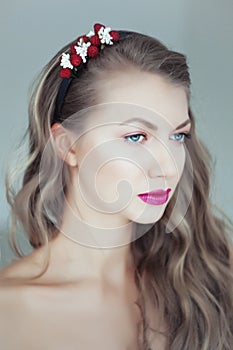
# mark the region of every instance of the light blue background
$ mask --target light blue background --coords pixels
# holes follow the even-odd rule
[[[1,266],[7,265],[11,260],[13,255],[6,243],[6,236],[10,219],[8,206],[5,195],[4,178],[7,161],[17,156],[16,148],[27,127],[27,106],[29,86],[33,79],[50,58],[66,43],[89,31],[95,22],[100,22],[114,29],[124,29],[139,31],[156,37],[173,50],[183,52],[188,58],[192,82],[192,106],[196,120],[198,134],[209,148],[214,159],[215,166],[212,178],[212,187],[211,194],[214,201],[233,220],[233,195],[231,179],[233,178],[233,139],[232,135],[233,127],[233,0],[152,0],[138,1],[132,0],[114,1],[40,0],[14,0],[0,1],[0,21],[1,63],[0,68],[1,124],[0,133],[1,153],[0,162],[1,166],[0,181],[0,226]],[[25,253],[31,251],[22,236],[21,240]]]

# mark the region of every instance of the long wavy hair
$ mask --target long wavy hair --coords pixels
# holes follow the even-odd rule
[[[120,40],[111,46],[107,46],[80,71],[78,79],[74,79],[65,98],[61,113],[63,121],[73,114],[100,103],[101,81],[111,79],[111,72],[127,72],[129,67],[161,76],[172,84],[183,87],[186,91],[189,107],[189,116],[191,120],[191,139],[185,142],[193,167],[192,179],[193,187],[192,196],[186,213],[181,221],[169,235],[164,232],[177,197],[175,192],[161,219],[152,226],[144,235],[129,244],[135,263],[135,280],[139,293],[138,304],[142,313],[142,349],[148,349],[148,332],[160,333],[159,325],[151,326],[148,321],[148,305],[168,327],[163,331],[166,338],[166,348],[170,350],[231,350],[233,342],[233,278],[230,259],[232,223],[223,212],[210,202],[210,177],[213,170],[211,156],[205,145],[196,135],[194,115],[190,107],[190,78],[186,55],[170,50],[157,39],[137,32],[119,30]],[[16,243],[17,221],[21,224],[28,237],[29,242],[34,249],[48,245],[49,241],[57,236],[59,232],[46,214],[40,194],[39,175],[39,166],[46,143],[51,136],[51,125],[53,118],[56,98],[61,81],[59,74],[61,52],[68,52],[72,42],[61,49],[44,68],[34,86],[29,105],[29,124],[23,139],[29,138],[29,151],[23,166],[21,163],[19,172],[23,173],[23,180],[19,189],[14,189],[13,182],[17,176],[17,171],[12,172],[8,171],[6,177],[6,195],[11,208],[12,222],[10,230],[11,243],[17,255],[23,257]],[[54,152],[46,179],[46,183],[59,181],[58,171],[61,160]],[[58,192],[54,193],[50,192],[50,208],[58,220],[63,210],[62,198]],[[64,163],[61,192],[66,193],[70,181],[68,165]],[[38,278],[44,274],[49,264],[49,253],[46,262],[40,273],[30,278]],[[78,121],[81,130],[86,126],[81,117]],[[184,166],[184,175],[188,181],[190,175]],[[184,179],[183,175],[179,183],[182,189]]]

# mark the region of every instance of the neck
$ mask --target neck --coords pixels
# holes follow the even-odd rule
[[[112,281],[111,283],[119,286],[122,283],[134,272],[134,263],[130,248],[130,244],[135,227],[135,223],[128,224],[117,228],[95,227],[89,225],[83,222],[76,216],[72,210],[66,208],[64,212],[63,221],[57,237],[51,243],[51,258],[57,265],[61,263],[61,266],[66,267],[66,274],[69,273],[70,279],[82,278],[85,279],[94,279],[100,281]]]

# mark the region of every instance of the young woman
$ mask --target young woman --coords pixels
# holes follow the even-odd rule
[[[6,178],[7,198],[12,207],[12,244],[21,259],[1,270],[0,307],[0,343],[3,350],[27,349],[92,349],[131,350],[140,349],[165,350],[231,350],[233,342],[233,303],[232,244],[230,236],[233,230],[230,220],[218,217],[210,200],[211,155],[195,133],[195,120],[190,107],[190,79],[185,55],[170,50],[155,38],[131,31],[114,31],[101,24],[94,24],[94,30],[67,45],[51,59],[44,69],[32,94],[29,109],[29,154],[24,169],[22,188],[13,193],[11,175]],[[23,257],[16,245],[15,235],[17,222],[21,223],[34,250]]]

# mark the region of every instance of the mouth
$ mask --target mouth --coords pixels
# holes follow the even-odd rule
[[[160,205],[165,203],[166,202],[167,202],[169,195],[170,190],[171,192],[171,188],[166,189],[165,191],[161,189],[145,193],[139,194],[138,195],[139,198],[143,201],[149,204],[156,205]]]

